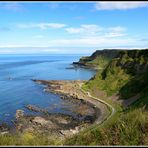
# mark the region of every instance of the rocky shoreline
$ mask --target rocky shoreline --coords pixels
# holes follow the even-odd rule
[[[63,99],[67,99],[73,103],[77,103],[76,107],[72,110],[76,115],[75,117],[68,115],[60,113],[55,114],[51,113],[49,113],[47,109],[37,106],[29,104],[25,106],[26,107],[24,108],[33,113],[37,113],[37,115],[32,115],[28,114],[23,110],[17,110],[15,115],[16,119],[13,122],[13,123],[15,127],[13,130],[6,126],[2,125],[0,129],[0,135],[10,133],[13,131],[13,133],[19,133],[30,132],[38,134],[43,134],[49,136],[53,136],[58,138],[62,138],[62,139],[68,136],[68,137],[79,132],[80,131],[88,127],[93,124],[102,122],[107,117],[108,113],[107,111],[108,111],[107,107],[103,104],[91,98],[80,89],[80,85],[81,85],[86,81],[59,81],[53,80],[49,81],[43,80],[32,80],[38,84],[42,84],[46,86],[44,90],[44,91],[58,94]]]
[[[84,116],[88,119],[89,123],[87,126],[98,123],[100,123],[108,116],[109,112],[109,111],[106,105],[88,96],[88,94],[81,90],[80,87],[86,81],[80,80],[43,80],[32,80],[35,82],[39,84],[42,84],[46,86],[44,90],[44,91],[49,92],[55,93],[60,95],[62,99],[69,99],[74,102],[79,101],[81,102],[81,104],[77,106],[75,110],[79,115]]]
[[[100,68],[99,67],[95,65],[93,65],[95,66],[91,65],[85,63],[77,62],[73,62],[74,69],[75,68],[82,68],[96,71]]]

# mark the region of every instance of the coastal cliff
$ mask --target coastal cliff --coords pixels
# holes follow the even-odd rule
[[[146,50],[128,50],[120,51],[116,57],[111,60],[101,73],[99,72],[84,85],[84,88],[95,90],[99,89],[104,91],[109,95],[111,95],[115,93],[119,93],[120,97],[126,99],[141,92],[142,90],[146,89],[146,88],[148,84],[148,77],[147,79],[148,71],[148,49],[144,49]]]
[[[125,50],[119,51],[119,53],[106,64],[102,71],[98,70],[95,76],[93,77],[82,86],[83,89],[90,92],[94,97],[100,98],[109,102],[115,107],[116,113],[112,119],[108,121],[106,125],[102,127],[97,126],[92,130],[88,130],[73,137],[74,138],[67,139],[65,143],[68,145],[148,145],[148,109],[148,53],[148,49],[144,49],[142,50]],[[123,109],[120,109],[117,104],[118,100],[122,102]]]
[[[97,50],[90,56],[81,57],[79,61],[77,62],[73,62],[73,64],[86,67],[91,68],[99,69],[103,68],[115,57],[116,57],[120,50],[110,49],[111,50],[105,49],[103,50]]]

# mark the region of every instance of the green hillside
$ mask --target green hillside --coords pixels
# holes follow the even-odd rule
[[[121,97],[125,99],[130,97],[135,94],[140,92],[140,91],[144,90],[145,87],[147,87],[148,81],[147,75],[148,71],[148,50],[124,50],[126,51],[121,51],[116,58],[113,58],[106,67],[101,73],[99,72],[84,85],[83,88],[91,90],[96,89],[94,90],[100,89],[104,91],[108,94],[108,96],[112,95],[114,93],[119,93]]]
[[[115,57],[116,57],[119,52],[119,50],[115,50],[113,49],[111,50],[105,49],[103,50],[97,50],[90,56],[88,56],[80,58],[81,59],[77,62],[73,62],[73,64],[77,64],[78,65],[87,67],[92,68],[100,69],[105,68],[106,65]]]
[[[130,97],[135,96],[139,93],[139,99],[132,104],[126,109],[124,107],[121,111],[116,107],[117,112],[112,119],[108,121],[105,125],[101,126],[97,125],[93,128],[85,130],[85,131],[80,133],[72,138],[66,140],[65,144],[70,145],[148,145],[148,113],[147,109],[148,105],[148,50],[128,50],[120,51],[118,55],[110,61],[102,72],[98,71],[96,75],[83,85],[83,89],[89,91],[93,95],[100,98],[100,92],[104,92],[106,95],[106,101],[109,101],[112,105],[116,106],[116,102],[107,99],[115,95],[113,94],[118,94],[119,98],[128,100]],[[101,98],[104,99],[104,97]]]

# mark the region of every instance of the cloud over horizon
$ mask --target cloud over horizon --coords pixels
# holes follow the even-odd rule
[[[46,23],[42,22],[44,23],[33,23],[19,24],[17,25],[18,27],[23,29],[30,28],[39,28],[45,30],[43,29],[53,28],[57,29],[58,28],[62,28],[68,25],[60,23]]]
[[[129,1],[125,2],[127,1],[123,2],[124,1],[119,2],[113,1],[109,1],[111,2],[96,2],[95,6],[94,4],[96,10],[122,10],[133,9],[145,7],[148,7],[148,2],[144,1],[139,1],[141,2],[135,1]]]

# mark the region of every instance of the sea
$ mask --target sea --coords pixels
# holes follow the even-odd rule
[[[42,108],[46,108],[51,113],[61,113],[71,115],[73,115],[72,108],[74,108],[76,104],[71,104],[73,103],[67,100],[64,100],[58,95],[51,93],[44,92],[44,86],[36,83],[32,81],[32,79],[55,80],[89,80],[93,76],[94,76],[96,72],[94,70],[82,68],[75,68],[71,62],[78,61],[80,57],[85,55],[67,55],[61,54],[51,55],[27,55],[13,54],[7,55],[7,54],[0,55],[0,123],[4,122],[11,125],[15,117],[16,110],[21,109],[28,113],[32,114],[24,107],[29,104],[31,105],[35,105]]]

